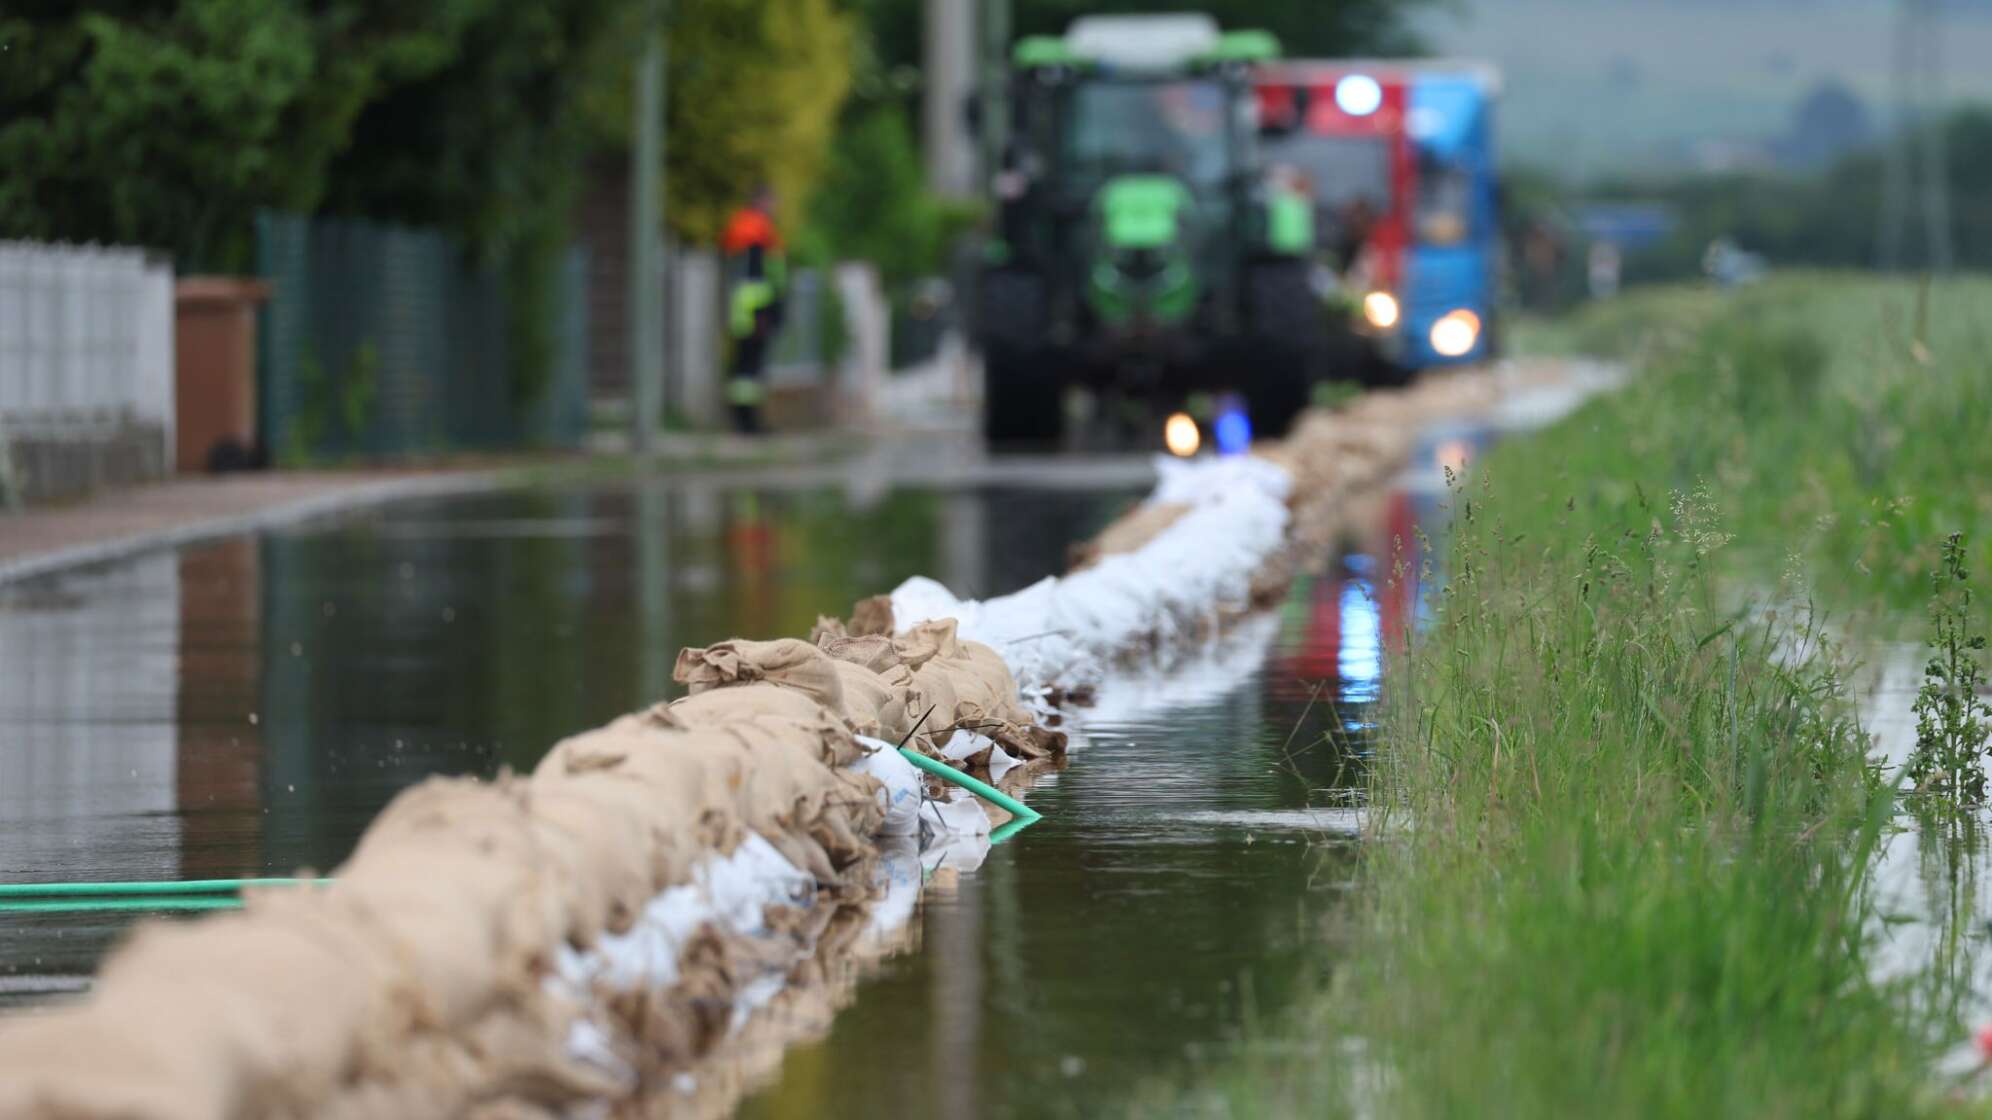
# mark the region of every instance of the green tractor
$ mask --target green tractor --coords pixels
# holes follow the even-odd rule
[[[1063,38],[1029,37],[1015,44],[1009,77],[1009,132],[994,185],[997,225],[980,278],[976,328],[986,363],[984,429],[992,443],[1051,443],[1062,438],[1064,389],[1080,385],[1109,402],[1161,410],[1236,394],[1260,435],[1280,434],[1305,404],[1331,341],[1329,321],[1311,284],[1312,209],[1305,196],[1269,183],[1257,159],[1257,113],[1250,69],[1277,56],[1277,42],[1265,31],[1221,32],[1207,16],[1083,17]]]

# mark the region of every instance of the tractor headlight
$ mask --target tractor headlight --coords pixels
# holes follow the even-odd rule
[[[1443,357],[1454,358],[1463,356],[1472,351],[1477,342],[1481,327],[1481,321],[1475,313],[1466,309],[1456,309],[1440,317],[1432,326],[1429,333],[1429,341],[1434,351]]]
[[[1362,306],[1365,319],[1374,328],[1386,330],[1395,326],[1399,322],[1400,310],[1398,302],[1391,293],[1383,291],[1371,291],[1364,296]]]
[[[1195,419],[1183,412],[1177,412],[1168,417],[1164,427],[1164,441],[1169,451],[1179,457],[1187,458],[1196,454],[1202,442],[1201,432]]]

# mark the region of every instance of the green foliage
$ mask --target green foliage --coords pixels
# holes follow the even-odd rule
[[[1789,267],[1871,267],[1878,262],[1878,222],[1882,209],[1884,168],[1881,153],[1865,151],[1850,155],[1824,173],[1815,175],[1736,173],[1691,176],[1663,182],[1608,183],[1594,192],[1597,197],[1664,201],[1672,205],[1680,220],[1677,229],[1657,246],[1627,256],[1624,277],[1633,284],[1699,276],[1703,252],[1713,239],[1727,236],[1746,249],[1765,254],[1774,264]],[[1976,270],[1992,268],[1992,110],[1973,108],[1959,111],[1943,125],[1948,156],[1955,246],[1958,266]],[[1906,267],[1927,266],[1921,225],[1905,229],[1902,248]]]
[[[670,30],[668,191],[670,223],[676,235],[700,244],[714,241],[728,216],[761,183],[772,184],[786,213],[800,214],[827,155],[852,74],[853,20],[831,0],[705,0],[676,4]]]
[[[481,262],[498,268],[505,284],[511,398],[523,406],[542,397],[553,365],[555,313],[553,307],[561,261],[571,233],[568,218],[589,174],[593,131],[581,109],[603,66],[628,54],[623,32],[635,0],[578,0],[553,6],[539,0],[478,0],[474,19],[467,20],[447,62],[379,93],[354,123],[352,145],[329,167],[325,209],[336,213],[394,220],[448,230],[466,243]]]
[[[353,118],[380,87],[440,64],[466,14],[466,2],[408,5],[359,0],[305,6],[245,0],[190,0],[140,7],[101,1],[0,18],[7,65],[0,68],[0,160],[9,170],[0,184],[0,235],[78,241],[118,241],[168,249],[184,269],[243,269],[250,255],[253,211],[259,206],[309,211],[322,196],[326,167],[346,142]]]
[[[1981,696],[1984,682],[1980,660],[1987,645],[1985,637],[1975,631],[1971,608],[1972,599],[1961,534],[1953,533],[1944,541],[1940,567],[1932,573],[1930,657],[1914,708],[1917,719],[1917,741],[1907,770],[1919,793],[1927,794],[1940,807],[1953,814],[1985,802],[1987,781],[1986,758],[1992,708]]]
[[[828,168],[809,206],[810,226],[825,256],[869,260],[879,267],[887,285],[894,288],[942,269],[948,249],[973,223],[980,212],[978,206],[946,200],[926,189],[924,169],[903,107],[886,100],[857,109],[843,127]]]
[[[300,361],[300,388],[304,401],[287,426],[279,444],[278,459],[281,466],[297,468],[314,465],[322,449],[332,446],[353,447],[371,423],[379,393],[380,365],[378,350],[369,342],[355,348],[349,368],[340,376],[331,376],[322,368],[315,354],[306,353]]]

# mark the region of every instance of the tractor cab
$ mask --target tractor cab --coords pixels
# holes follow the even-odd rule
[[[1222,241],[1239,233],[1255,162],[1252,96],[1244,63],[1273,49],[1268,37],[1251,33],[1222,34],[1208,16],[1082,17],[1063,38],[1025,38],[1015,49],[1013,166],[1023,174],[1015,196],[1002,198],[1009,252],[1084,281],[1054,294],[1054,317],[1066,334],[1098,331],[1137,336],[1149,347],[1181,346],[1184,340],[1166,337],[1200,315],[1222,316],[1231,309],[1211,306],[1210,295],[1225,288]]]
[[[994,184],[999,221],[979,299],[986,369],[985,426],[993,440],[1048,439],[1057,427],[1044,402],[1068,384],[1157,402],[1209,388],[1213,378],[1251,365],[1244,345],[1255,329],[1276,348],[1299,348],[1307,332],[1292,316],[1315,317],[1305,298],[1304,270],[1269,277],[1267,264],[1299,265],[1313,236],[1303,196],[1277,191],[1261,173],[1252,67],[1277,57],[1277,43],[1263,31],[1223,31],[1206,15],[1081,17],[1063,37],[1027,37],[1014,46],[1010,78],[1008,140]],[[1283,421],[1305,396],[1305,357],[1281,353],[1284,364],[1256,389],[1264,415]],[[1237,386],[1250,399],[1254,386]]]

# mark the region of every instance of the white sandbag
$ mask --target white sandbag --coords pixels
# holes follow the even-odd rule
[[[850,767],[852,771],[872,777],[881,783],[880,800],[886,816],[877,834],[885,836],[916,836],[919,829],[918,811],[923,797],[921,772],[904,758],[893,744],[864,736],[857,736],[860,746],[870,751]]]

